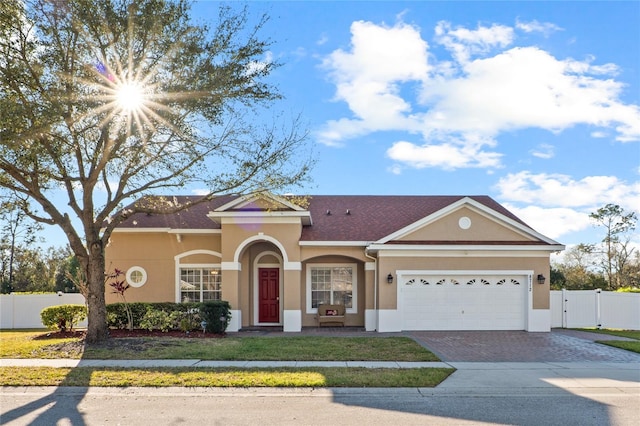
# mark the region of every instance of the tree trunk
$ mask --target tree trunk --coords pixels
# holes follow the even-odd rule
[[[87,344],[97,343],[108,339],[108,330],[106,313],[105,292],[105,257],[103,243],[100,240],[88,243],[90,250],[86,270],[86,275],[88,291],[87,297],[88,317],[88,326],[86,340]]]

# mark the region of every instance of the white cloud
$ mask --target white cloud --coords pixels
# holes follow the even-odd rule
[[[502,203],[507,209],[513,213],[538,232],[553,239],[557,239],[563,235],[585,229],[592,225],[588,213],[578,211],[568,208],[546,208],[535,206],[518,207],[509,203]]]
[[[325,44],[329,41],[329,37],[325,34],[327,33],[323,33],[320,37],[316,42],[316,44],[320,46]]]
[[[397,141],[387,151],[388,157],[394,160],[408,165],[414,168],[439,167],[445,169],[467,168],[474,167],[480,168],[489,167],[499,167],[500,163],[500,154],[480,150],[482,145],[474,146],[469,144],[448,142],[440,144],[433,144],[417,145],[410,142],[402,141]]]
[[[435,28],[436,41],[446,47],[452,54],[455,59],[460,63],[466,63],[472,55],[489,52],[492,49],[498,47],[506,47],[512,43],[514,36],[512,28],[495,24],[490,27],[478,26],[477,30],[470,30],[463,27],[458,27],[452,29],[451,24],[445,21],[440,21]]]
[[[194,195],[199,196],[203,196],[209,194],[210,192],[208,189],[204,188],[194,188],[196,189],[192,189],[191,192]]]
[[[519,202],[547,207],[578,208],[591,211],[608,203],[617,204],[626,209],[635,210],[640,206],[640,182],[627,183],[614,176],[588,176],[580,180],[575,180],[568,175],[558,174],[534,174],[527,171],[523,171],[518,173],[510,174],[500,179],[496,187],[499,192],[499,198],[512,202]]]
[[[553,32],[560,31],[564,30],[562,28],[552,23],[546,22],[542,23],[536,20],[525,22],[518,20],[516,22],[516,28],[523,31],[527,33],[538,32],[542,33],[547,37]]]
[[[425,117],[425,124],[428,129],[434,128],[449,132],[457,131],[474,132],[493,136],[507,130],[529,128],[541,128],[556,132],[580,124],[608,127],[616,124],[620,140],[640,139],[640,108],[635,105],[624,105],[617,100],[623,84],[612,79],[598,79],[590,74],[591,68],[589,63],[570,60],[562,61],[535,47],[516,47],[489,58],[473,60],[464,67],[465,77],[442,80],[433,80],[424,86],[423,102],[431,107]]]
[[[549,144],[541,144],[533,150],[532,149],[531,154],[535,157],[543,159],[549,159],[554,157],[555,155],[555,151],[554,146],[553,146]]]
[[[501,155],[496,149],[497,140],[502,133],[521,129],[536,128],[556,133],[578,125],[592,125],[594,138],[609,131],[620,142],[640,140],[640,106],[620,101],[624,84],[614,78],[619,70],[615,64],[598,64],[592,56],[583,60],[557,58],[548,52],[533,46],[513,47],[516,35],[514,28],[496,24],[469,29],[441,22],[436,25],[434,39],[451,53],[451,58],[436,58],[416,26],[398,22],[392,27],[358,20],[351,25],[351,46],[347,49],[338,49],[323,59],[323,65],[336,88],[334,100],[348,104],[351,115],[327,121],[315,134],[320,142],[329,145],[340,145],[351,139],[382,131],[399,131],[421,136],[422,140],[414,142],[396,141],[387,153],[390,158],[411,167],[438,167],[449,169],[464,167],[499,167]],[[552,23],[516,22],[517,29],[527,32],[559,30]],[[554,151],[547,149],[537,149],[531,154],[549,159]]]
[[[427,42],[422,40],[418,28],[401,22],[392,27],[378,26],[368,22],[358,21],[352,24],[352,50],[348,52],[339,49],[331,53],[323,62],[336,86],[335,100],[347,103],[355,118],[345,118],[329,121],[324,128],[317,133],[319,140],[328,145],[339,145],[342,140],[381,130],[408,129],[415,127],[411,118],[411,104],[400,95],[400,84],[404,82],[419,81],[427,77],[429,69],[427,57]]]
[[[395,175],[399,175],[402,174],[403,168],[399,164],[395,164],[387,168],[387,171]]]
[[[593,131],[595,132],[591,132],[590,136],[593,138],[604,138],[608,136],[606,132],[600,131]]]
[[[503,205],[539,232],[552,238],[556,238],[569,233],[588,229],[594,225],[588,215],[609,203],[618,204],[627,211],[637,211],[640,204],[640,182],[627,183],[614,176],[589,176],[579,180],[560,174],[534,174],[527,171],[511,174],[500,179],[496,187],[499,192],[498,199],[502,200]]]

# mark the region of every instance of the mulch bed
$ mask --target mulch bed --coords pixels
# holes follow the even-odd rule
[[[110,329],[109,333],[110,337],[115,338],[142,337],[162,337],[185,338],[219,338],[224,337],[224,335],[209,333],[204,333],[201,331],[192,331],[188,333],[181,331],[171,331],[163,332],[159,330],[155,330],[151,331],[147,330],[136,329],[132,331],[124,329]]]
[[[110,329],[109,334],[110,338],[131,338],[154,337],[190,338],[196,338],[200,339],[205,338],[219,338],[224,337],[224,335],[209,333],[202,333],[202,331],[194,331],[187,333],[180,331],[170,331],[164,332],[157,330],[152,331],[141,329],[128,330],[124,329]],[[84,339],[86,332],[85,330],[75,330],[73,331],[56,331],[48,332],[33,338],[36,340],[70,338],[77,338]]]

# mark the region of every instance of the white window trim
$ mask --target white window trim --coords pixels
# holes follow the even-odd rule
[[[311,269],[315,267],[352,267],[352,307],[346,309],[346,313],[353,314],[357,313],[357,291],[358,285],[357,272],[358,268],[356,263],[310,263],[306,265],[306,314],[313,314],[317,313],[317,308],[312,308],[311,285]]]
[[[126,281],[131,287],[138,288],[143,286],[146,282],[148,277],[145,269],[139,266],[132,266],[127,270],[126,275]],[[135,282],[131,277],[134,272],[139,272],[142,274],[142,278],[140,282]]]
[[[181,269],[206,269],[204,268],[213,269],[218,269],[222,274],[221,264],[217,263],[218,264],[178,264],[176,271],[176,290],[175,297],[176,303],[182,303],[181,298]],[[222,296],[222,290],[223,284],[221,280],[221,298]]]

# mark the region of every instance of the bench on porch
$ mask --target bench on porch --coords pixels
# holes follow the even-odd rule
[[[345,306],[343,305],[322,304],[318,308],[317,316],[318,322],[318,326],[320,327],[324,324],[339,324],[345,327]]]

